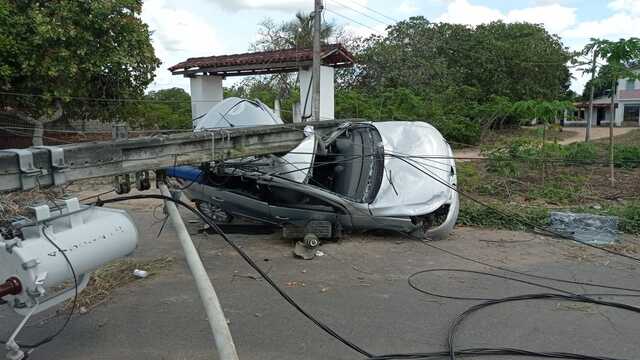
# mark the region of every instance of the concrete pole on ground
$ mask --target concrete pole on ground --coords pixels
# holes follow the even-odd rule
[[[223,360],[239,360],[233,340],[222,308],[214,288],[203,264],[177,208],[173,202],[165,200],[165,206],[172,224],[175,229],[186,258],[187,263],[195,281],[198,292],[203,303],[214,338],[216,349],[218,353],[218,359]],[[159,188],[163,196],[171,197],[172,195],[165,184],[159,184]]]

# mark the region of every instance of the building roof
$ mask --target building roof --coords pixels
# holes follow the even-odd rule
[[[312,62],[312,49],[293,49],[288,49],[237,54],[190,58],[168,68],[174,75],[192,76],[201,74],[227,76],[234,76],[298,71],[302,67],[309,67]],[[321,56],[323,65],[335,67],[348,67],[354,65],[353,55],[341,44],[332,44],[323,46]]]

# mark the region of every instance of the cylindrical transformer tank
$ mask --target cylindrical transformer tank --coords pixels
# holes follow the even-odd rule
[[[74,283],[70,267],[62,252],[66,255],[78,277],[92,271],[109,262],[132,253],[137,246],[138,232],[132,219],[124,210],[98,207],[82,208],[76,199],[67,200],[60,210],[53,211],[47,206],[34,207],[36,224],[22,227],[22,236],[0,242],[0,263],[0,284],[9,279],[18,279],[22,290],[17,294],[6,295],[3,299],[14,307],[23,308],[33,306],[37,298],[42,298],[47,289],[65,282]]]

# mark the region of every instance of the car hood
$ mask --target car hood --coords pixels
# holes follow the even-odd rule
[[[376,216],[419,216],[433,212],[443,205],[451,202],[453,190],[413,167],[405,161],[409,162],[448,184],[455,185],[456,181],[455,170],[455,164],[450,146],[445,140],[437,129],[427,123],[418,122],[391,121],[393,122],[376,122],[372,123],[378,130],[382,138],[385,154],[385,169],[381,186],[376,198],[370,205],[370,212]],[[403,156],[407,158],[397,158]]]

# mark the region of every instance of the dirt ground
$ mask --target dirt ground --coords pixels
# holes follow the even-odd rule
[[[563,128],[563,132],[570,134],[558,141],[559,144],[566,145],[577,142],[584,141],[586,130],[585,128],[575,127]],[[484,157],[481,154],[481,149],[478,147],[465,147],[467,148],[454,149],[454,155],[459,158],[473,158]],[[594,140],[609,138],[609,128],[603,127],[593,127],[591,133],[591,139]],[[638,127],[628,127],[624,128],[616,127],[614,130],[614,136],[622,135],[638,129]],[[460,160],[464,162],[464,159]]]
[[[309,261],[293,258],[291,244],[276,233],[270,235],[229,235],[281,286],[306,309],[350,340],[376,354],[400,352],[436,351],[445,349],[447,328],[457,314],[477,302],[447,300],[418,293],[408,286],[406,277],[419,270],[443,268],[491,270],[415,241],[384,234],[359,234],[321,245],[324,255]],[[169,224],[158,237],[161,224],[153,210],[161,203],[154,201],[127,204],[142,236],[134,258],[175,257],[174,267],[153,277],[135,282],[117,290],[106,302],[84,315],[75,315],[69,327],[52,342],[35,351],[30,359],[216,359],[212,337],[202,306],[173,230]],[[241,359],[360,359],[364,358],[325,334],[287,304],[228,246],[218,236],[199,233],[202,224],[186,213],[185,219],[220,298]],[[458,342],[461,347],[505,346],[539,350],[575,352],[632,359],[640,355],[638,315],[596,306],[555,301],[529,301],[493,307],[473,315],[461,328]],[[526,272],[568,279],[639,288],[639,264],[559,239],[549,238],[530,233],[457,228],[448,240],[435,243],[438,247],[472,258]],[[450,295],[497,297],[544,291],[535,287],[469,274],[443,272],[422,275],[415,279],[419,286]],[[44,321],[51,313],[39,315],[20,336],[21,341],[33,341],[58,329],[65,317]],[[20,319],[5,306],[0,308],[1,335],[4,340]],[[580,292],[602,292],[594,288],[541,281],[546,284]],[[640,306],[640,297],[606,297],[615,300]],[[624,246],[640,243],[640,239],[625,236]]]
[[[558,143],[565,145],[577,142],[584,141],[586,132],[586,128],[577,127],[579,128],[564,128],[567,130],[573,132],[572,136],[562,140]],[[591,139],[594,140],[608,138],[610,129],[606,127],[595,127],[591,129]],[[625,134],[633,130],[637,130],[639,127],[614,127],[614,137]]]

